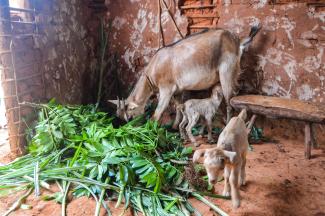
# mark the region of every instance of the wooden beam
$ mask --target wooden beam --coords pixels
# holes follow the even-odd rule
[[[182,11],[183,10],[190,9],[200,9],[209,8],[213,8],[217,6],[215,4],[211,4],[209,5],[189,5],[181,6]]]
[[[195,14],[191,15],[186,15],[187,17],[192,18],[219,18],[219,15],[213,15],[199,14]]]
[[[190,29],[207,29],[216,28],[216,26],[212,25],[192,25],[194,26],[189,26]]]
[[[314,103],[295,99],[289,99],[276,97],[257,95],[243,95],[241,96],[237,96],[232,98],[230,102],[231,106],[238,110],[245,109],[255,114],[264,115],[270,118],[283,118],[297,120],[305,122],[310,122],[314,123],[325,124],[325,106],[321,104]]]

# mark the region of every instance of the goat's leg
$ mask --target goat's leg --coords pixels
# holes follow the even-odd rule
[[[203,125],[201,127],[199,132],[200,136],[201,134],[203,138],[204,134],[204,131],[206,126],[206,122],[204,121],[199,122]]]
[[[231,188],[231,196],[232,204],[234,208],[238,208],[240,205],[240,200],[239,189],[238,180],[240,169],[241,168],[237,166],[239,165],[235,165],[235,166],[231,171],[229,180]]]
[[[225,165],[224,172],[224,185],[223,196],[225,196],[229,197],[230,195],[230,186],[229,181],[230,173],[230,169],[226,166]]]
[[[180,124],[179,125],[179,131],[182,139],[186,140],[187,138],[187,137],[185,133],[185,126],[188,121],[187,117],[184,113],[183,115],[183,118]]]
[[[214,143],[215,141],[212,136],[212,118],[211,116],[207,116],[206,119],[207,126],[208,132],[208,142],[210,143]]]
[[[206,126],[204,125],[206,124],[202,124],[202,125],[199,131],[199,134],[203,136],[202,137],[204,136],[204,131]]]
[[[179,126],[180,123],[182,119],[182,113],[180,109],[179,110],[180,98],[177,97],[180,97],[176,95],[173,97],[173,101],[175,106],[176,114],[174,122],[172,126],[172,128],[176,130]]]
[[[232,108],[230,104],[227,104],[227,124],[229,122],[232,116]]]
[[[238,59],[238,56],[234,54],[229,54],[224,56],[223,57],[222,62],[219,66],[219,73],[220,81],[224,98],[227,106],[227,124],[230,120],[232,115],[232,108],[230,104],[230,100],[233,95],[235,94],[238,83],[238,79],[240,74],[240,67]]]
[[[177,109],[176,110],[176,114],[174,122],[172,126],[173,129],[177,129],[180,123],[182,116],[181,112]]]
[[[199,119],[199,115],[195,114],[191,115],[193,116],[188,115],[187,118],[188,116],[188,124],[186,128],[187,134],[192,143],[196,146],[194,147],[198,147],[199,145],[194,137],[192,133],[192,129],[195,125]]]
[[[239,179],[240,186],[242,186],[246,184],[246,174],[245,170],[246,162],[246,155],[247,154],[243,155],[241,166],[240,175],[240,181]]]
[[[175,91],[171,90],[172,88],[168,89],[159,89],[159,101],[157,107],[153,116],[153,119],[157,121],[159,121],[163,113],[166,109],[169,104],[170,101],[174,92]]]

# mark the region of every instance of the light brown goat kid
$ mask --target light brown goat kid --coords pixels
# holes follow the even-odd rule
[[[245,174],[246,156],[248,148],[248,136],[245,121],[247,115],[246,110],[242,110],[240,114],[236,117],[232,118],[223,130],[218,139],[217,147],[209,149],[202,149],[195,151],[193,158],[193,162],[198,162],[199,158],[204,155],[204,166],[208,174],[209,184],[216,184],[220,172],[224,169],[224,187],[223,196],[229,196],[231,192],[232,203],[234,208],[240,207],[239,185],[245,185],[245,180],[246,172]]]
[[[192,99],[188,100],[183,104],[179,105],[178,109],[182,112],[183,118],[179,126],[179,130],[182,138],[187,139],[184,130],[187,123],[186,130],[187,134],[192,143],[196,146],[200,146],[199,145],[194,137],[192,133],[192,129],[197,123],[202,116],[205,119],[207,127],[208,133],[208,142],[214,142],[212,136],[212,121],[221,103],[223,98],[222,89],[220,85],[213,88],[212,93],[210,98],[202,99]]]

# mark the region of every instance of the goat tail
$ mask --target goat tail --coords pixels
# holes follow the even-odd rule
[[[240,118],[245,122],[245,121],[247,117],[247,113],[246,109],[243,109],[238,116]]]
[[[243,50],[249,46],[253,39],[260,30],[261,30],[262,26],[261,24],[257,24],[259,25],[252,26],[251,29],[249,36],[241,40],[240,47],[240,48],[241,54]]]

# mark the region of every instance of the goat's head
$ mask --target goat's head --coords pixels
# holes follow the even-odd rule
[[[223,91],[221,85],[219,85],[215,86],[212,90],[212,96],[217,99],[217,100],[221,102],[223,98]]]
[[[197,162],[198,161],[200,157],[204,156],[204,166],[207,172],[209,181],[210,184],[214,184],[217,182],[219,174],[223,171],[224,168],[226,163],[233,163],[235,159],[236,155],[236,152],[229,151],[223,150],[219,148],[212,148],[210,149],[203,149],[195,151],[194,155],[193,156],[193,162]]]
[[[123,98],[121,101],[118,97],[117,100],[107,100],[111,103],[115,104],[117,106],[116,115],[118,117],[125,120],[125,121],[129,121],[129,116],[126,109],[126,102]]]
[[[146,107],[139,105],[138,106],[135,102],[122,99],[123,100],[119,100],[119,98],[116,100],[109,100],[109,102],[115,104],[117,107],[116,113],[117,117],[118,117],[125,120],[126,121],[128,121],[134,117],[138,116],[144,113],[144,108]]]

